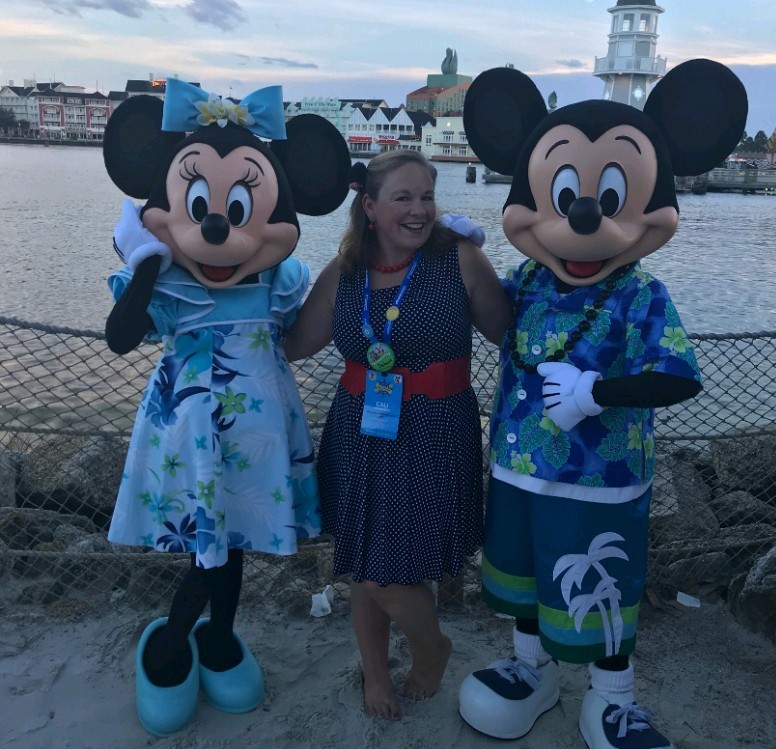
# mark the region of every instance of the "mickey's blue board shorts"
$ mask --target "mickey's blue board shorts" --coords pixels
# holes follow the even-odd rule
[[[485,518],[486,534],[483,550],[483,597],[487,604],[499,612],[521,618],[538,618],[542,645],[548,653],[559,660],[575,663],[587,663],[613,655],[627,655],[634,651],[639,604],[644,589],[647,565],[648,528],[651,486],[637,499],[621,503],[600,503],[532,493],[491,477]]]

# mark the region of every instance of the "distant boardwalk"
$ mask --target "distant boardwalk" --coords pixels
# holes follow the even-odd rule
[[[744,193],[761,192],[767,192],[776,195],[776,169],[769,170],[751,169],[727,169],[719,168],[709,172],[706,181],[707,191],[712,192],[740,192]]]

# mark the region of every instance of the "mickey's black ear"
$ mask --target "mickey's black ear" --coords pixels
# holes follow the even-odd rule
[[[348,193],[351,161],[347,144],[341,133],[327,120],[317,115],[306,114],[293,117],[286,125],[287,139],[272,142],[272,150],[281,163],[290,186],[296,211],[308,215],[323,215],[332,212],[342,204]]]
[[[487,167],[503,174],[513,174],[519,152],[527,137],[548,113],[540,92],[528,76],[512,68],[493,68],[482,73],[474,79],[467,92],[464,105],[464,127],[469,145]]]
[[[724,65],[708,59],[694,59],[677,66],[658,82],[650,94],[644,108],[644,113],[652,119],[660,130],[668,147],[674,175],[696,175],[708,171],[721,162],[736,148],[744,131],[748,110],[747,95],[743,85],[736,75]]]
[[[129,98],[118,107],[109,119],[105,129],[103,145],[103,155],[108,175],[118,188],[131,197],[143,199],[149,196],[155,173],[175,143],[186,134],[161,132],[163,102],[155,97],[142,95]]]

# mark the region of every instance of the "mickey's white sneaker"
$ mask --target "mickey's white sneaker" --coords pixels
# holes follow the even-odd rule
[[[607,671],[590,664],[592,686],[583,699],[579,721],[579,729],[589,749],[675,749],[673,743],[652,725],[653,716],[647,709],[635,703],[633,696],[633,669],[631,665],[626,671]]]
[[[475,729],[489,736],[502,739],[515,739],[523,736],[529,732],[540,715],[555,706],[559,699],[559,666],[554,659],[540,666],[532,666],[514,657],[493,662],[488,668],[469,674],[461,685],[459,696],[459,710],[463,719]]]

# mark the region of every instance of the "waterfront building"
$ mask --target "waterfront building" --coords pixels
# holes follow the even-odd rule
[[[52,140],[102,140],[104,129],[111,112],[110,99],[100,92],[87,92],[83,86],[69,86],[63,83],[40,84],[34,81],[25,81],[25,87],[14,87],[11,82],[0,90],[0,106],[10,106],[16,116],[17,122],[29,122],[29,129],[40,138]]]
[[[404,106],[396,108],[389,107],[383,99],[346,99],[314,97],[304,99],[300,102],[284,102],[286,122],[300,114],[310,113],[324,117],[338,129],[348,143],[352,156],[368,157],[385,150],[401,148],[420,150],[421,127],[433,118],[422,112],[408,112]]]
[[[594,75],[604,81],[604,90],[602,98],[632,105],[642,110],[651,87],[666,71],[666,60],[656,54],[658,16],[665,11],[653,0],[618,0],[616,6],[607,9],[612,16],[607,57],[595,58]]]
[[[338,129],[345,138],[348,131],[348,124],[355,107],[350,101],[338,99],[334,97],[311,97],[303,99],[299,102],[284,102],[285,117],[286,121],[300,114],[315,114],[327,120]]]
[[[414,91],[407,95],[406,102],[406,108],[411,111],[423,111],[434,117],[440,117],[450,115],[455,116],[462,115],[465,95],[473,79],[469,76],[457,74],[457,53],[453,50],[448,48],[446,57],[442,64],[442,74],[429,74],[425,86]]]
[[[448,117],[439,117],[422,127],[422,152],[432,161],[444,161],[472,163],[480,163],[479,159],[474,153],[469,145],[464,129],[462,116],[450,116]]]
[[[125,91],[119,91],[111,90],[108,95],[111,105],[111,109],[114,110],[124,101],[133,96],[142,95],[152,96],[161,100],[164,100],[166,92],[166,78],[156,77],[153,73],[149,73],[148,79],[128,79],[125,85]],[[201,83],[190,81],[191,84],[199,87]],[[173,77],[178,78],[177,74]]]
[[[52,89],[62,84],[58,83],[39,84],[35,80],[24,79],[22,87],[15,85],[13,80],[8,81],[7,85],[0,86],[0,106],[13,112],[20,132],[38,133],[40,122],[36,96],[37,92]]]
[[[149,95],[164,100],[166,89],[166,78],[156,78],[153,73],[150,73],[148,80],[140,79],[130,79],[126,81],[125,90],[126,98],[138,95]],[[200,85],[196,83],[193,85]]]
[[[99,92],[87,92],[81,86],[60,86],[54,91],[43,92],[37,97],[39,113],[39,133],[41,138],[61,140],[74,140],[101,141],[111,112],[110,101],[107,96]]]
[[[410,112],[404,107],[393,108],[382,106],[373,110],[368,108],[357,107],[351,116],[346,137],[352,155],[370,156],[383,151],[400,149],[421,150],[421,135],[423,126],[434,119],[425,112]]]

